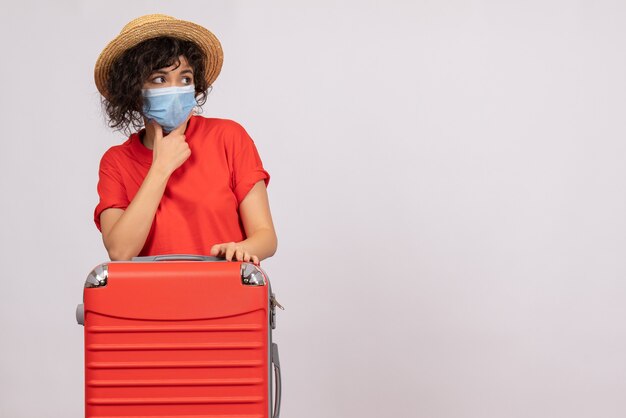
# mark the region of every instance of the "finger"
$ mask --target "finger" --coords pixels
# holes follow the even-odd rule
[[[163,138],[163,134],[162,127],[155,121],[153,119],[150,123],[151,126],[153,130],[155,141],[159,140]]]
[[[150,129],[150,134],[153,139],[153,149],[158,151],[159,148],[162,141],[163,136],[162,127],[154,120],[149,123]]]
[[[253,263],[257,265],[261,264],[260,263],[259,258],[255,255],[253,255],[252,258]]]
[[[244,257],[244,253],[246,253],[241,249],[237,249],[235,252],[235,256],[237,261],[243,261]]]
[[[233,256],[235,252],[235,248],[234,247],[230,247],[226,249],[226,254],[225,258],[229,261],[232,261]]]
[[[237,261],[244,261],[244,256],[245,258],[246,252],[242,249],[240,248],[235,251],[235,257],[237,257]]]
[[[243,261],[248,262],[251,260],[251,256],[248,252],[244,252],[243,257]]]
[[[213,245],[210,251],[209,255],[213,256],[217,256],[220,252],[220,244]]]
[[[224,257],[226,252],[227,246],[224,244],[217,244],[216,247],[215,255],[217,256]]]

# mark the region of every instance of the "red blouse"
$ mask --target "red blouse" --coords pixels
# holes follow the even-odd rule
[[[191,150],[191,156],[170,176],[145,244],[139,255],[175,254],[179,253],[208,255],[212,246],[217,243],[242,241],[246,238],[245,231],[241,222],[238,209],[240,203],[256,182],[263,180],[268,185],[270,176],[263,166],[257,150],[253,141],[242,126],[231,120],[191,116],[185,134],[186,140]],[[100,231],[100,213],[107,208],[126,208],[139,189],[152,163],[152,151],[142,144],[139,133],[134,133],[123,144],[111,147],[103,156],[100,163],[98,189],[100,200],[94,211],[94,222]]]

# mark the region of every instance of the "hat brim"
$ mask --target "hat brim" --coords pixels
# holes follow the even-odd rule
[[[193,42],[203,51],[206,57],[205,76],[208,86],[212,85],[220,73],[223,61],[223,53],[220,42],[215,35],[205,28],[192,22],[185,21],[172,18],[150,21],[139,24],[122,32],[106,46],[97,59],[94,72],[95,81],[98,91],[107,99],[108,93],[106,87],[110,69],[113,63],[127,50],[146,40],[163,36],[169,36]]]

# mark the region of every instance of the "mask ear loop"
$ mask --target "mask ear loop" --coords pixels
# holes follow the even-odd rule
[[[209,95],[213,88],[212,84],[211,86],[208,86],[207,90],[204,92],[198,93],[200,92],[196,92],[196,104],[197,102],[197,96],[202,95],[206,104]],[[203,107],[198,104],[194,107],[193,111],[195,115],[199,115],[203,113],[204,110]]]
[[[202,112],[202,108],[198,105],[195,105],[192,111],[192,116],[196,116],[200,114]]]

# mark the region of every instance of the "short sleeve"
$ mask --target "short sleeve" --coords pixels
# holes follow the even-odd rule
[[[232,185],[238,204],[242,202],[245,197],[251,189],[258,181],[263,180],[266,186],[269,184],[270,177],[269,173],[265,170],[255,144],[243,127],[237,125],[238,129],[233,132],[233,138]]]
[[[100,162],[99,171],[99,179],[97,187],[99,198],[99,202],[94,211],[94,221],[97,227],[101,232],[100,215],[105,209],[112,208],[120,208],[125,209],[129,204],[128,197],[121,176],[119,169],[115,163],[114,158],[111,152],[107,151],[103,156]]]

